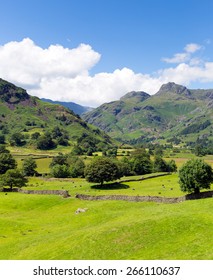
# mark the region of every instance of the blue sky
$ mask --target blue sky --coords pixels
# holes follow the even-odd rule
[[[17,0],[1,1],[1,9],[0,24],[2,32],[0,32],[0,77],[8,80],[26,88],[30,94],[60,100],[73,101],[84,105],[97,106],[102,103],[117,99],[130,90],[143,90],[153,94],[157,91],[162,83],[173,81],[194,88],[213,88],[213,1],[181,0],[177,1],[165,0],[55,0]]]

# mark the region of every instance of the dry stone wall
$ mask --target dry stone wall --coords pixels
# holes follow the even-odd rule
[[[180,197],[176,197],[172,198],[156,196],[137,196],[117,195],[104,195],[94,196],[82,194],[78,194],[77,193],[76,198],[83,200],[121,200],[133,202],[148,202],[167,203],[175,203],[182,202],[186,200],[198,199],[205,198],[213,197],[213,191],[209,191],[207,192],[203,192],[199,194],[188,194],[184,196]]]
[[[35,194],[50,195],[60,195],[64,197],[65,198],[69,197],[70,196],[68,191],[66,190],[30,190],[22,189],[18,189],[18,192],[26,194]]]

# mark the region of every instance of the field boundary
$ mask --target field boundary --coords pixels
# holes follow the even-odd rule
[[[83,194],[76,194],[76,198],[83,200],[120,200],[134,202],[148,202],[167,203],[177,203],[182,202],[188,200],[192,200],[213,197],[213,191],[209,191],[205,192],[202,192],[198,194],[188,194],[184,196],[178,197],[172,197],[174,198],[169,197],[151,196],[138,196],[116,195],[101,195],[95,196]]]
[[[66,190],[24,190],[19,188],[17,191],[20,193],[27,194],[35,194],[50,195],[60,195],[64,197],[65,198],[70,197],[69,192]]]
[[[139,177],[141,178],[133,179],[134,178],[130,179],[132,178],[126,179],[122,179],[117,182],[122,183],[136,181],[141,181],[154,178],[165,176],[173,174],[170,172],[165,172],[167,173],[155,174],[151,174],[145,177],[143,176]]]

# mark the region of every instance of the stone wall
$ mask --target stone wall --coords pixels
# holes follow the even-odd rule
[[[60,195],[64,197],[65,198],[69,197],[70,196],[68,191],[66,190],[30,190],[22,189],[18,189],[18,192],[26,194],[35,194],[50,195]]]
[[[209,191],[207,192],[203,192],[199,194],[188,194],[184,196],[180,197],[176,197],[172,198],[156,196],[137,196],[117,195],[104,195],[94,196],[82,194],[77,194],[76,197],[82,200],[119,200],[137,202],[148,202],[167,203],[176,203],[181,202],[187,200],[197,199],[204,198],[213,197],[213,191]]]

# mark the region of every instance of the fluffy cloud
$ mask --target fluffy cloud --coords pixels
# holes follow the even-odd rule
[[[190,43],[185,46],[184,49],[185,52],[181,53],[173,54],[175,55],[171,58],[163,58],[162,60],[167,63],[175,63],[177,64],[187,62],[191,60],[191,55],[196,52],[202,48],[200,45],[194,43]]]
[[[142,89],[147,92],[154,93],[158,90],[162,83],[156,79],[153,78],[148,75],[136,74],[131,70],[127,68],[120,69],[122,70],[117,69],[112,73],[99,73],[92,77],[88,75],[84,76],[79,75],[72,79],[65,77],[60,77],[56,79],[51,79],[43,78],[40,84],[40,88],[38,89],[31,90],[31,94],[38,96],[48,98],[60,99],[65,101],[70,100],[74,102],[94,107],[106,102],[119,99],[122,96],[129,91]],[[57,94],[54,97],[53,92]]]
[[[79,75],[87,75],[89,70],[100,60],[100,54],[92,50],[92,48],[88,45],[82,44],[76,48],[71,49],[65,48],[59,45],[51,45],[48,49],[43,49],[35,44],[31,39],[26,38],[19,42],[10,42],[0,47],[0,76],[4,78],[5,77],[10,80],[31,87],[38,87],[43,77],[54,79],[52,78],[66,77],[73,78]]]
[[[200,83],[213,82],[213,62],[205,62],[193,55],[202,47],[196,44],[187,44],[184,49],[185,52],[176,54],[171,58],[164,58],[165,62],[179,64],[174,67],[162,69],[153,74],[134,73],[130,68],[117,69],[111,73],[99,73],[93,76],[90,75],[89,70],[96,65],[100,59],[100,54],[94,51],[89,45],[81,44],[77,48],[69,49],[59,45],[52,45],[45,49],[38,46],[31,40],[27,38],[19,42],[10,42],[0,47],[0,77],[14,83],[27,89],[30,94],[35,96],[49,98],[54,100],[67,101],[71,101],[82,104],[95,107],[103,103],[118,99],[129,91],[136,90],[142,90],[152,94],[156,93],[163,83],[174,82],[184,85],[190,85],[190,83],[198,81]]]
[[[202,47],[200,45],[193,43],[189,44],[187,44],[184,49],[187,53],[193,53],[201,49]]]

